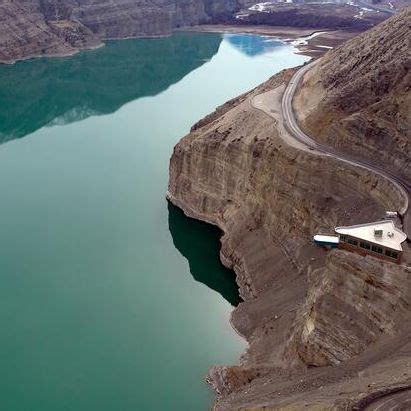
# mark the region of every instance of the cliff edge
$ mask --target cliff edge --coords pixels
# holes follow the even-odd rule
[[[235,271],[243,302],[232,313],[232,325],[250,343],[238,366],[213,367],[207,379],[217,392],[216,410],[299,409],[347,409],[366,404],[375,398],[411,386],[410,364],[411,360],[410,324],[411,280],[406,265],[397,265],[339,250],[328,252],[313,245],[311,239],[315,232],[331,233],[336,225],[346,225],[380,218],[386,210],[400,209],[404,197],[386,179],[365,170],[316,153],[300,149],[285,138],[281,121],[254,107],[255,98],[266,95],[279,100],[294,71],[285,70],[250,92],[230,101],[202,120],[175,147],[170,163],[169,199],[188,215],[219,226],[224,232],[221,242],[221,261]],[[355,87],[346,89],[346,95],[363,105]],[[369,50],[365,46],[363,52],[353,56],[359,66]],[[359,84],[367,82],[368,73],[359,70]],[[386,154],[396,159],[396,151],[389,146]],[[378,33],[370,37],[383,47],[385,41],[376,39]],[[357,142],[367,153],[366,140]],[[407,12],[395,17],[407,21]],[[375,96],[372,101],[377,105],[380,97]],[[408,261],[410,253],[407,249],[404,257]],[[399,103],[396,117],[403,107]]]

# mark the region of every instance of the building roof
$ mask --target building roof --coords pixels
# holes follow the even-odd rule
[[[382,220],[380,221],[350,226],[338,227],[335,228],[336,233],[351,236],[360,239],[399,251],[402,251],[401,243],[407,238],[406,234],[397,228],[395,226],[392,220]]]
[[[317,242],[322,242],[326,243],[337,244],[339,243],[339,239],[337,236],[319,235],[314,235],[313,239]]]

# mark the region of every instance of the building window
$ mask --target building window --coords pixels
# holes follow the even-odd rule
[[[370,244],[364,242],[360,242],[360,247],[365,249],[370,250]]]
[[[346,242],[346,236],[344,235],[340,235],[340,241],[345,242]]]
[[[347,242],[352,245],[357,246],[358,244],[357,240],[354,240],[349,238]]]
[[[398,253],[390,250],[388,248],[385,252],[385,255],[394,259],[397,259],[398,257]]]
[[[375,245],[374,244],[371,248],[372,251],[378,253],[382,254],[383,253],[383,249],[380,247]]]

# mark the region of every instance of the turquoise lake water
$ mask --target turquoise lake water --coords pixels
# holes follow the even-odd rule
[[[0,67],[0,278],[0,360],[1,366],[0,411],[201,411],[212,407],[214,395],[203,380],[212,364],[235,364],[246,345],[229,326],[230,313],[239,300],[233,274],[222,267],[218,259],[218,229],[187,218],[164,200],[168,178],[168,165],[173,147],[195,122],[227,100],[255,86],[283,68],[302,64],[307,58],[294,54],[291,46],[256,35],[234,35],[178,33],[167,39],[110,41],[104,48],[61,59],[38,59]]]

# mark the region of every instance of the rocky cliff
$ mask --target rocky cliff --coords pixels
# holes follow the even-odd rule
[[[38,2],[2,0],[0,3],[0,62],[14,62],[15,60],[43,55],[63,55],[72,54],[81,48],[96,47],[101,43],[93,34],[90,30],[79,22],[67,18],[67,13],[64,14],[52,20],[49,10],[45,15]]]
[[[133,0],[96,1],[90,0],[0,0],[0,62],[12,62],[19,59],[43,55],[65,55],[74,53],[80,49],[100,46],[102,39],[115,38],[157,36],[169,35],[173,28],[208,22],[223,22],[226,15],[232,14],[238,7],[236,0]]]
[[[299,355],[306,364],[318,366],[336,365],[363,352],[383,334],[394,335],[398,329],[399,319],[410,317],[411,313],[409,304],[408,287],[410,283],[409,276],[403,268],[395,264],[382,264],[374,258],[364,258],[346,253],[332,253],[327,258],[325,266],[308,272],[308,290],[306,300],[300,311],[298,331],[295,336]]]
[[[356,37],[324,56],[315,69],[305,75],[303,86],[295,101],[301,124],[310,134],[315,135],[323,141],[359,158],[372,158],[381,163],[384,168],[400,174],[407,180],[411,180],[409,169],[411,157],[411,106],[410,89],[411,81],[409,55],[409,30],[411,22],[411,7],[372,29]]]
[[[189,216],[217,225],[223,230],[220,256],[224,264],[235,271],[243,301],[232,314],[232,325],[250,343],[238,366],[213,367],[208,379],[218,394],[216,410],[303,409],[350,409],[361,401],[377,396],[382,389],[391,390],[410,385],[409,365],[411,356],[410,323],[411,286],[408,268],[361,257],[344,251],[327,252],[312,245],[311,237],[315,232],[332,233],[335,226],[380,218],[386,209],[399,209],[404,200],[393,186],[381,177],[321,155],[289,145],[282,132],[281,125],[263,112],[255,109],[253,103],[255,97],[272,90],[282,90],[291,77],[292,70],[280,73],[258,88],[227,103],[198,123],[175,147],[170,163],[169,199]],[[362,54],[356,54],[357,64],[361,64]]]

